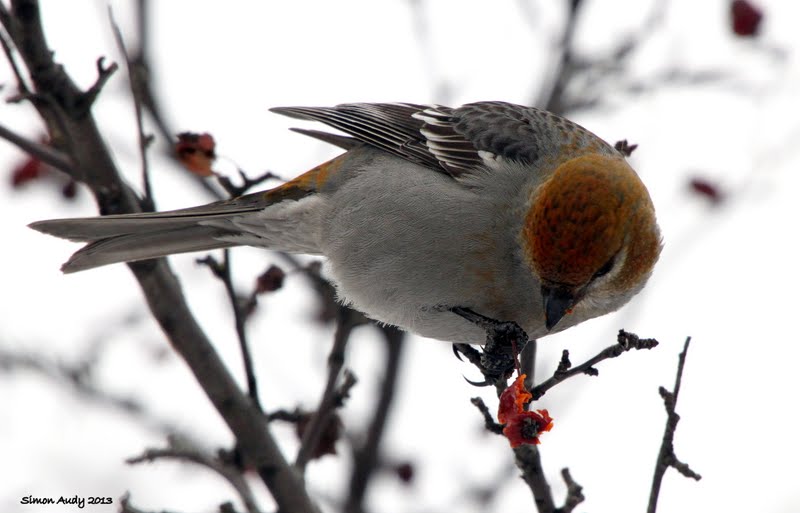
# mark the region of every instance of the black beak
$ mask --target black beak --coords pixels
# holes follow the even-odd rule
[[[576,294],[574,289],[562,286],[546,286],[542,285],[542,293],[544,301],[545,319],[545,326],[548,331],[552,330],[574,305],[576,302]]]

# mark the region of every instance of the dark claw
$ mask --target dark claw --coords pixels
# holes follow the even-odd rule
[[[479,314],[468,308],[460,307],[453,307],[449,310],[474,324],[486,330],[500,321]]]
[[[517,359],[520,351],[524,348],[528,341],[527,333],[515,322],[500,321],[484,316],[464,307],[454,307],[449,310],[473,323],[486,331],[486,342],[481,353],[465,344],[454,344],[453,349],[457,357],[463,361],[461,355],[466,356],[468,360],[479,368],[485,377],[485,381],[479,382],[467,381],[475,386],[485,386],[497,384],[501,382],[505,383],[518,367]]]
[[[482,387],[491,386],[494,384],[487,379],[483,381],[477,382],[479,381],[473,381],[469,379],[465,376],[463,376],[466,382],[473,386],[478,387]]]

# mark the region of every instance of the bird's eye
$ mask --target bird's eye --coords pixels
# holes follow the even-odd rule
[[[593,276],[593,280],[599,278],[609,273],[614,266],[615,262],[615,257],[611,257]]]

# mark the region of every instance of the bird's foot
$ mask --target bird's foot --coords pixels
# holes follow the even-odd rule
[[[484,316],[475,312],[470,309],[461,307],[453,307],[449,310],[481,328],[486,332],[486,342],[483,347],[483,351],[479,351],[470,345],[461,343],[453,345],[454,352],[460,359],[462,354],[481,371],[484,377],[482,382],[467,381],[476,386],[504,385],[515,370],[519,371],[519,354],[528,342],[527,333],[514,321],[501,321]]]

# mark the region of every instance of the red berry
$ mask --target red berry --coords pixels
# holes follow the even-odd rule
[[[746,0],[734,0],[730,5],[730,10],[732,25],[732,29],[736,35],[746,37],[752,37],[757,35],[763,16],[763,12],[752,4]]]

